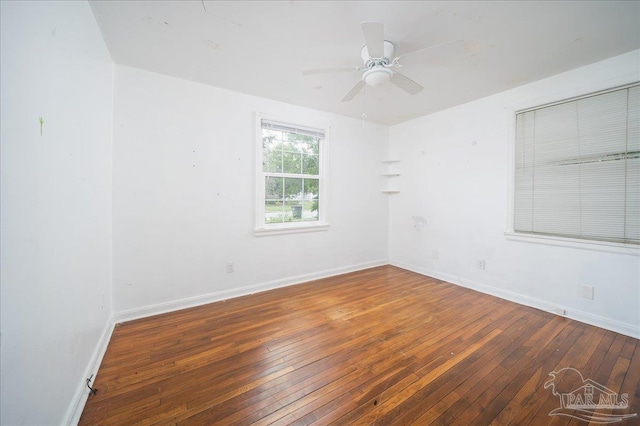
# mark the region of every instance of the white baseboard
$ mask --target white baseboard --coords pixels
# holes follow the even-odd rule
[[[88,365],[84,372],[83,379],[89,378],[93,374],[93,381],[94,380],[108,346],[115,325],[113,313],[108,319]],[[79,421],[89,395],[89,390],[83,381],[77,390],[71,403],[65,415],[63,425],[77,425]]]
[[[118,312],[114,313],[114,319],[116,323],[134,320],[160,314],[193,307],[215,302],[265,291],[338,275],[389,264],[387,259],[374,261],[301,275],[273,281],[226,290],[206,294],[162,303],[147,306]]]
[[[564,317],[609,330],[632,337],[640,339],[640,327],[630,324],[621,322],[582,311],[562,306],[543,300],[507,290],[466,279],[449,274],[398,261],[389,261],[390,264],[407,270],[481,292],[520,304],[542,310],[553,314],[560,315],[559,312],[564,312]]]

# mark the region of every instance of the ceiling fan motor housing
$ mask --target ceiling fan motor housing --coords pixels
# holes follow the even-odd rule
[[[384,43],[383,54],[383,58],[373,58],[369,55],[368,50],[366,45],[362,48],[361,53],[361,57],[366,68],[372,68],[378,65],[389,65],[394,57],[394,53],[395,49],[393,43],[385,40]]]
[[[365,66],[366,71],[363,74],[362,79],[368,86],[378,86],[387,82],[391,79],[393,72],[386,66],[389,66],[394,56],[394,44],[385,40],[384,43],[383,58],[372,58],[369,54],[366,44],[361,51],[361,56]]]

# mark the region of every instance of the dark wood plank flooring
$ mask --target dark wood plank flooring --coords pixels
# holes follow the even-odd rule
[[[569,367],[616,393],[618,403],[628,394],[628,408],[598,409],[599,414],[619,415],[640,414],[640,345],[636,339],[466,289],[391,266],[384,266],[121,324],[116,327],[94,384],[100,391],[88,399],[80,425],[178,424],[263,425],[355,424],[404,425],[488,425],[588,424],[569,416],[549,415],[552,410],[560,408],[560,397],[544,387],[550,372]],[[582,386],[580,377],[569,369],[557,374],[556,391],[565,394]],[[618,424],[640,424],[637,415]],[[563,414],[576,415],[576,411],[564,409]]]

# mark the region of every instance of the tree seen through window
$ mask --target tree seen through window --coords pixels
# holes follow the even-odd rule
[[[280,130],[262,128],[262,136],[263,170],[265,178],[264,182],[265,188],[265,224],[318,221],[319,193],[320,178],[319,173],[319,156],[321,139],[317,137]]]

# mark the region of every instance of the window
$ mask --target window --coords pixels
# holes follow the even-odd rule
[[[576,239],[636,245],[640,243],[640,84],[632,85],[535,108],[516,113],[516,125],[514,203],[514,231],[518,233],[553,236]]]
[[[266,232],[290,232],[326,229],[324,186],[325,182],[323,171],[325,159],[326,131],[322,129],[278,121],[259,116],[258,182],[257,233]]]

